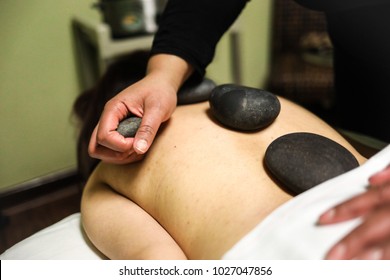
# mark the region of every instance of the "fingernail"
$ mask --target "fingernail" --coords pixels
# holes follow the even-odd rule
[[[381,249],[377,248],[368,252],[367,254],[363,255],[362,259],[369,260],[381,260],[383,256],[383,251]]]
[[[329,260],[338,260],[343,259],[345,258],[346,250],[346,246],[342,244],[339,244],[334,247],[328,255],[327,258]]]
[[[321,224],[332,221],[334,216],[335,216],[336,211],[334,209],[330,209],[320,216],[318,223],[319,224]]]
[[[135,148],[142,153],[145,153],[147,149],[147,144],[146,140],[140,139],[142,140],[138,140],[135,145]]]

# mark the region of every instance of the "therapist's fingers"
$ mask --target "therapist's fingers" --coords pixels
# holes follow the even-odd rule
[[[88,148],[89,156],[108,162],[122,164],[128,162],[127,158],[132,152],[133,139],[124,137],[116,131],[119,121],[125,118],[129,112],[128,108],[124,103],[114,98],[107,102],[105,106],[100,119],[91,136]]]
[[[116,152],[103,146],[97,146],[96,148],[98,155],[99,153],[99,158],[103,161],[109,163],[119,164],[123,164],[132,163],[141,160],[145,156],[141,154],[137,154],[133,149],[130,153],[124,152]]]
[[[175,101],[170,103],[169,102],[163,103],[160,98],[149,97],[149,98],[145,100],[145,108],[141,123],[134,138],[134,143],[133,147],[137,154],[145,154],[148,150],[152,144],[154,140],[161,123],[169,119],[174,110],[176,106],[176,99],[172,99]]]
[[[92,157],[97,158],[101,160],[109,163],[120,164],[124,164],[133,162],[141,160],[143,157],[142,155],[138,155],[133,149],[132,146],[134,138],[128,138],[129,143],[129,147],[127,151],[126,150],[122,151],[116,151],[99,144],[98,145],[97,138],[97,128],[95,128],[92,134],[88,149],[89,155]],[[122,137],[124,136],[119,135]]]
[[[390,202],[390,185],[380,186],[382,187],[371,188],[365,192],[354,197],[332,208],[321,215],[318,220],[318,224],[322,225],[335,223],[344,221],[358,217],[366,214],[375,208],[379,206]]]
[[[359,258],[382,259],[388,256],[388,245],[390,241],[390,204],[377,208],[365,218],[361,224],[348,234],[344,238],[331,248],[326,256],[326,259],[350,259]]]
[[[150,110],[145,112],[145,114],[142,119],[140,126],[138,129],[134,139],[134,150],[139,154],[145,154],[151,146],[153,141],[162,122],[161,115],[157,110]]]
[[[390,240],[379,245],[375,245],[371,247],[366,249],[361,253],[357,255],[354,259],[361,260],[380,260],[378,259],[385,260],[390,260]]]
[[[388,165],[387,168],[375,174],[369,178],[369,182],[371,186],[382,186],[388,184],[390,184],[390,165]]]

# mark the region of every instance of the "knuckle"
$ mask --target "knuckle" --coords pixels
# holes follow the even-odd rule
[[[94,157],[95,157],[95,150],[93,148],[89,147],[88,150],[88,152],[89,156]]]
[[[92,148],[88,148],[88,155],[92,158],[100,159],[100,156],[97,150],[93,147]]]
[[[114,98],[109,100],[105,103],[105,104],[104,108],[107,109],[114,109],[118,107],[118,101]]]
[[[387,203],[386,196],[386,191],[384,187],[383,186],[379,186],[375,188],[376,198],[378,205],[381,205],[385,203],[386,201]]]
[[[145,135],[149,136],[148,135],[152,136],[155,135],[155,131],[153,127],[149,125],[141,125],[139,128],[137,133]]]
[[[89,144],[87,148],[87,152],[91,157],[95,157],[96,153],[96,142],[95,144],[94,139],[91,139]]]
[[[97,144],[102,145],[106,142],[106,135],[102,133],[98,133],[96,137]]]
[[[106,102],[104,106],[103,113],[118,115],[128,115],[126,114],[130,111],[129,108],[125,102],[125,101],[114,98]]]

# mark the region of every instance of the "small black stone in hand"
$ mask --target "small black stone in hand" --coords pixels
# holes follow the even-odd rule
[[[141,118],[133,116],[125,119],[119,123],[117,130],[122,136],[127,137],[134,137],[141,123]]]

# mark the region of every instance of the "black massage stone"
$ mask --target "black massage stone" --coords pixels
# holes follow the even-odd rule
[[[138,117],[132,116],[133,117],[129,117],[121,121],[118,126],[117,130],[122,136],[127,137],[134,137],[141,123],[141,121],[142,119]]]
[[[205,78],[200,82],[196,82],[192,80],[187,81],[180,89],[178,93],[178,105],[191,104],[206,101],[209,99],[211,92],[215,87],[215,83],[211,80]],[[137,117],[133,116],[125,119],[120,122],[118,126],[117,130],[122,136],[127,137],[134,137],[141,123],[142,118]]]
[[[205,78],[201,82],[197,82],[193,80],[189,80],[185,83],[183,85],[180,89],[177,96],[177,104],[180,105],[191,104],[206,101],[208,100],[212,91],[216,85],[212,80]]]
[[[276,119],[280,112],[280,103],[277,97],[273,94],[264,90],[231,84],[226,84],[215,87],[212,92],[209,100],[211,111],[216,119],[224,125],[230,128],[238,130],[249,131],[258,130],[271,124]]]
[[[268,147],[265,154],[265,165],[275,178],[288,190],[293,194],[297,195],[327,180],[335,177],[353,169],[359,166],[359,164],[355,157],[345,148],[332,140],[322,136],[310,133],[292,133],[280,137],[273,141]]]

